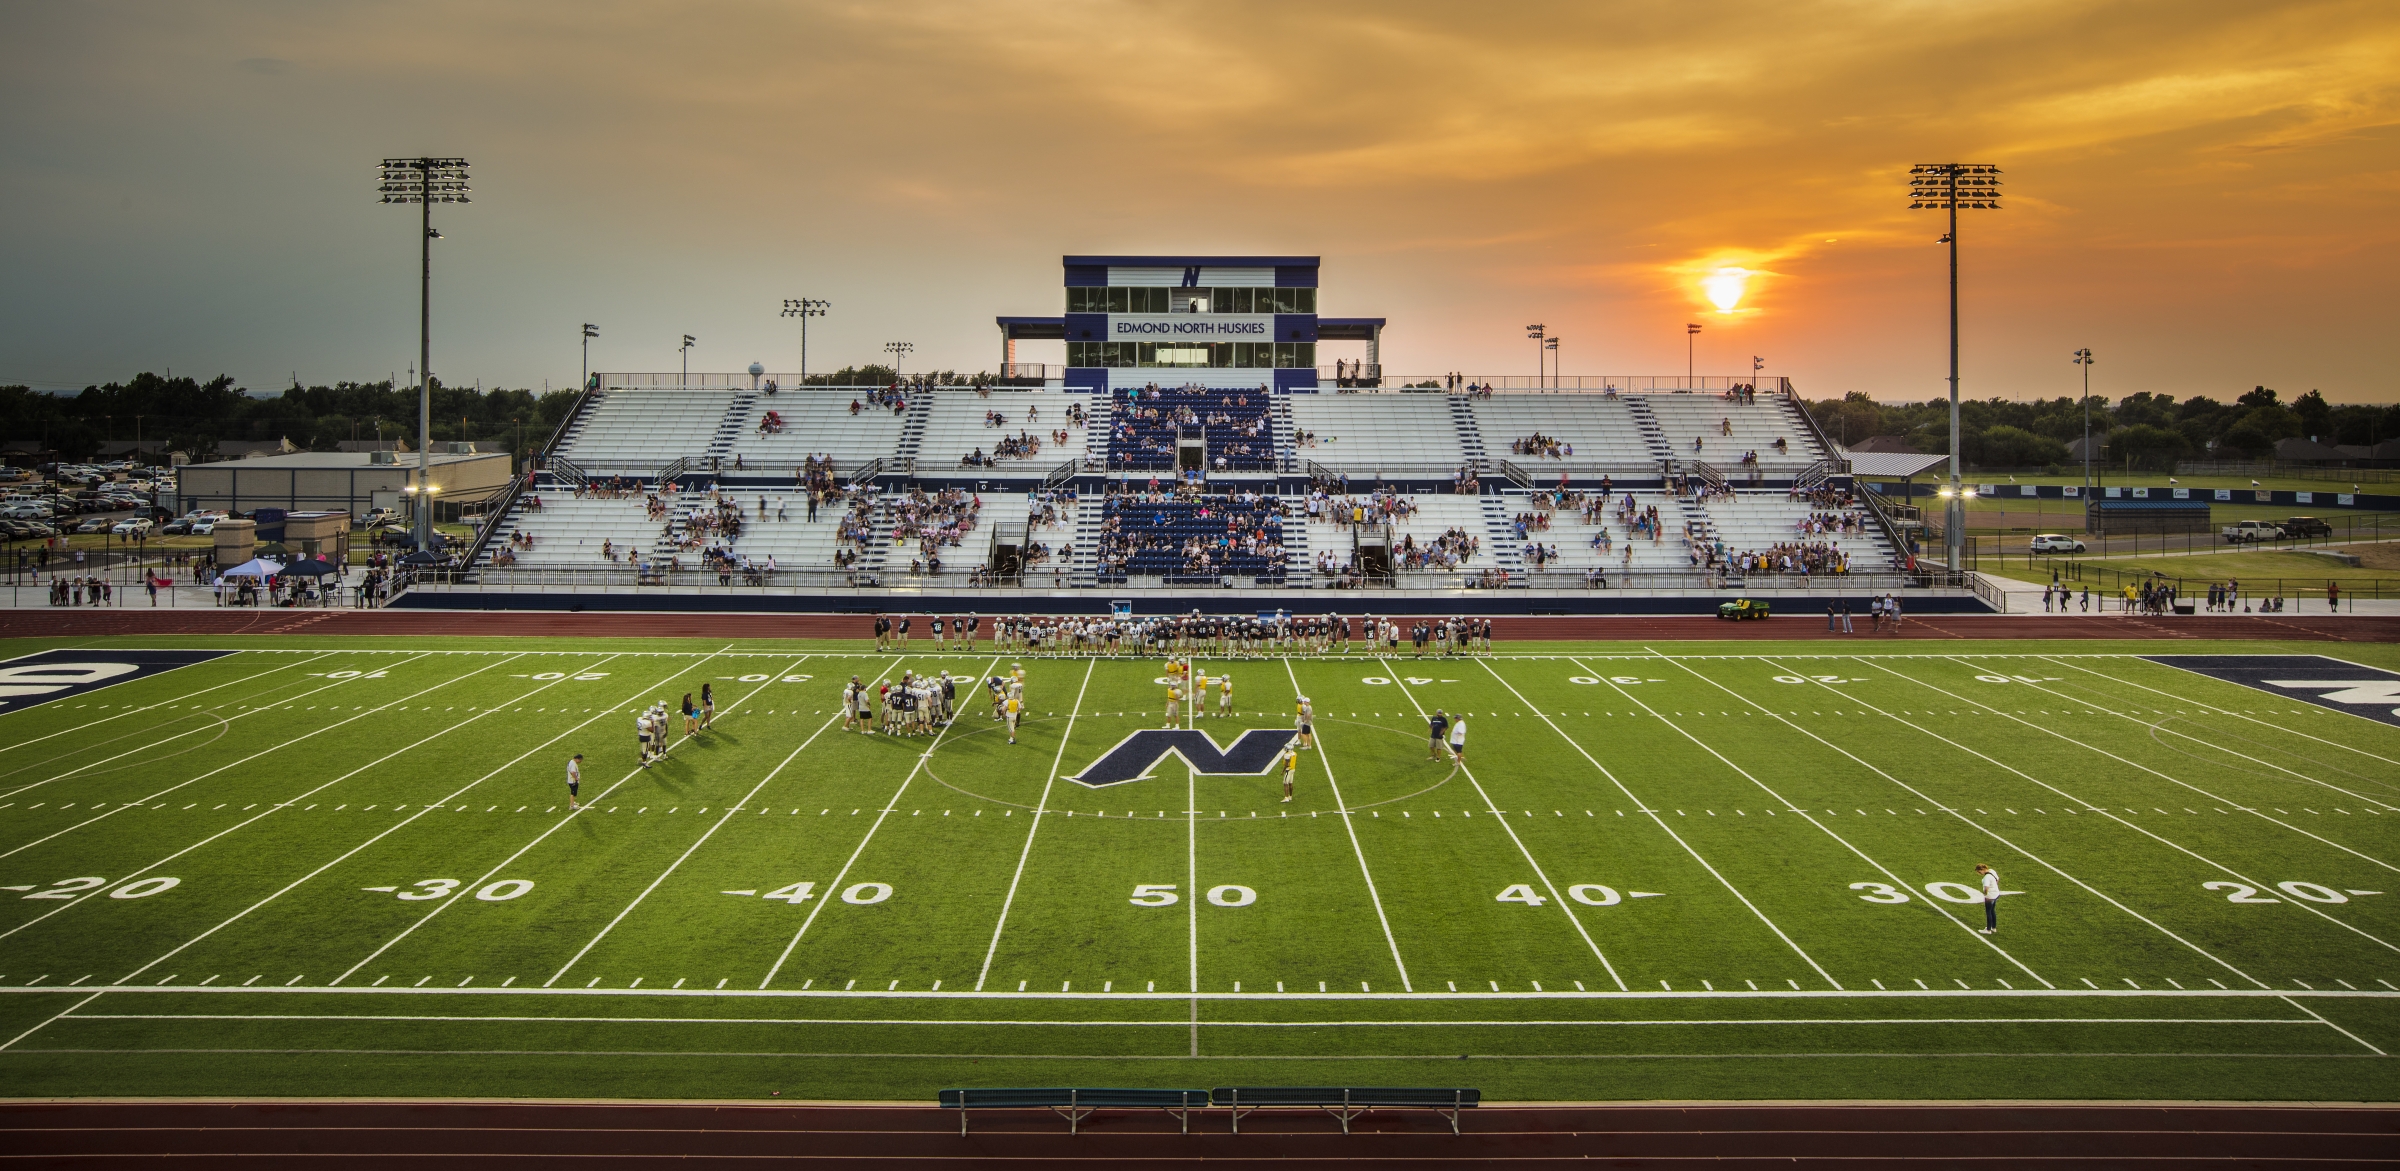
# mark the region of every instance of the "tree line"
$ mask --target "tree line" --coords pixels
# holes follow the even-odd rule
[[[2313,389],[2285,403],[2275,389],[2259,386],[2228,403],[2197,395],[2179,401],[2169,394],[2138,393],[2113,402],[2095,395],[2090,404],[2090,433],[2104,445],[2094,459],[2118,467],[2171,472],[2179,459],[2271,459],[2278,440],[2307,436],[2329,445],[2372,445],[2400,437],[2400,405],[2332,405]],[[2085,435],[2085,413],[2079,399],[2064,397],[2018,402],[1996,399],[1960,402],[1962,459],[1969,467],[2024,469],[2077,464],[2067,446]],[[1834,440],[1852,446],[1877,436],[1898,436],[1919,452],[1945,455],[1949,449],[1949,406],[1947,398],[1904,404],[1879,403],[1855,391],[1842,398],[1804,402],[1821,428]]]
[[[0,439],[29,442],[69,460],[91,460],[106,441],[141,442],[145,450],[182,451],[199,463],[215,454],[220,443],[286,440],[300,450],[332,451],[343,441],[403,440],[412,450],[417,443],[419,388],[386,380],[289,387],[275,395],[253,395],[223,374],[207,381],[144,372],[125,382],[89,387],[72,395],[36,391],[24,386],[0,386]],[[481,450],[508,450],[520,456],[540,448],[573,407],[578,392],[450,386],[435,378],[431,390],[431,435],[433,442],[475,442]],[[809,385],[882,386],[895,381],[891,367],[869,364],[809,377]],[[990,379],[948,370],[908,374],[907,381],[959,387]]]

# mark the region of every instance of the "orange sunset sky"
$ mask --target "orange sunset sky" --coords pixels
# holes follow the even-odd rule
[[[1679,4],[1157,3],[49,3],[12,4],[0,50],[0,182],[7,213],[0,381],[69,388],[166,368],[268,388],[404,372],[417,342],[414,213],[375,204],[372,165],[385,154],[459,154],[475,164],[475,204],[437,212],[434,370],[452,382],[571,385],[580,322],[599,323],[595,368],[672,371],[681,334],[698,335],[693,369],[795,368],[799,341],[778,302],[805,294],[835,303],[811,331],[812,368],[873,360],[886,340],[913,341],[912,367],[991,368],[999,359],[992,315],[1059,313],[1061,253],[1303,253],[1323,256],[1323,313],[1388,317],[1387,371],[1530,374],[1529,321],[1562,335],[1566,373],[1680,373],[1693,320],[1702,373],[1746,373],[1754,353],[1809,394],[1925,399],[1943,392],[1944,261],[1937,215],[1905,210],[1908,165],[1955,159],[2004,167],[2009,208],[1970,214],[1965,227],[1965,392],[1977,398],[2072,394],[2075,347],[2097,349],[2096,392],[2233,396],[2258,383],[2350,402],[2400,400],[2400,5],[2383,2],[2163,3],[1931,0]],[[1717,312],[1703,282],[1724,268],[1750,273],[1734,313]]]

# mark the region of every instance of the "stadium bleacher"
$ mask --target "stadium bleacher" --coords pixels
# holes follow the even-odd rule
[[[1210,471],[1273,471],[1277,461],[1271,414],[1273,396],[1264,390],[1204,388],[1148,388],[1113,391],[1109,470],[1133,471],[1171,470],[1175,465],[1178,436],[1204,436]]]
[[[613,389],[594,395],[560,441],[564,470],[535,477],[526,500],[500,521],[486,552],[512,572],[603,569],[629,566],[627,548],[698,577],[705,554],[853,583],[979,585],[993,536],[975,513],[1012,526],[1024,518],[1027,582],[1088,587],[1123,583],[1340,585],[1357,540],[1349,526],[1303,513],[1311,487],[1356,485],[1360,499],[1393,468],[1406,468],[1420,489],[1462,467],[1483,478],[1463,496],[1418,490],[1387,524],[1400,585],[1574,584],[1573,575],[1697,577],[1714,561],[1846,558],[1852,572],[1887,570],[1896,554],[1876,524],[1785,491],[1793,475],[1825,457],[1788,397],[1669,393],[1278,393],[1220,388],[1122,388],[1107,396],[1048,388],[941,388],[880,392],[862,389]],[[1139,491],[1174,465],[1177,436],[1206,435],[1209,476],[1236,479],[1165,494]],[[648,512],[641,494],[577,493],[576,477],[629,479],[654,492],[661,469],[680,476],[665,521]],[[1604,475],[1659,514],[1656,539],[1615,507],[1583,512]],[[717,486],[740,510],[739,533],[686,517]],[[830,493],[813,521],[796,477],[811,456],[825,461],[817,485]],[[1709,482],[1703,460],[1731,484],[1693,497],[1657,487],[1667,464],[1689,489]],[[1836,532],[1802,533],[1811,512],[1830,513]],[[1022,437],[1024,453],[971,463]],[[1311,464],[1335,477],[1285,483]]]

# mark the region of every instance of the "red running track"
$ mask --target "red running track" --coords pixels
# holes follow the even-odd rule
[[[1485,1107],[1464,1112],[1460,1136],[1431,1111],[1381,1111],[1356,1119],[1348,1136],[1324,1113],[1291,1110],[1254,1113],[1231,1135],[1224,1110],[1197,1113],[1187,1136],[1166,1113],[1104,1112],[1086,1119],[1077,1135],[1042,1111],[977,1112],[972,1134],[960,1137],[955,1113],[920,1105],[398,1101],[298,1102],[19,1101],[0,1105],[0,1159],[19,1165],[91,1168],[180,1165],[412,1168],[504,1165],[615,1167],[675,1161],[679,1166],[755,1166],[772,1161],[932,1166],[1006,1162],[1024,1165],[1155,1165],[1168,1162],[1271,1163],[1284,1168],[1457,1165],[1661,1167],[1706,1162],[1715,1167],[2242,1167],[2321,1168],[2387,1165],[2400,1153],[2400,1110],[2389,1107],[2088,1103],[1549,1105]]]
[[[712,638],[871,638],[871,617],[851,614],[715,614],[416,610],[22,609],[0,611],[0,638],[186,634],[587,637]],[[2221,639],[2400,642],[2400,616],[2204,615],[2171,618],[1969,614],[1910,617],[1897,635],[1860,633],[1847,637],[1856,642],[2014,638],[2170,640]],[[1494,619],[1496,638],[1517,640],[1665,641],[1811,639],[1826,635],[1815,616],[1794,615],[1765,621],[1729,622],[1703,616],[1506,617]]]

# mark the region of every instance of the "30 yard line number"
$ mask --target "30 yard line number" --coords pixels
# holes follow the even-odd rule
[[[396,899],[403,901],[431,901],[445,898],[456,892],[463,884],[460,880],[445,878],[420,880],[406,885],[371,886],[360,889],[370,892],[393,894]],[[473,891],[478,901],[501,902],[517,899],[534,888],[534,882],[522,879],[502,879],[487,884]]]

